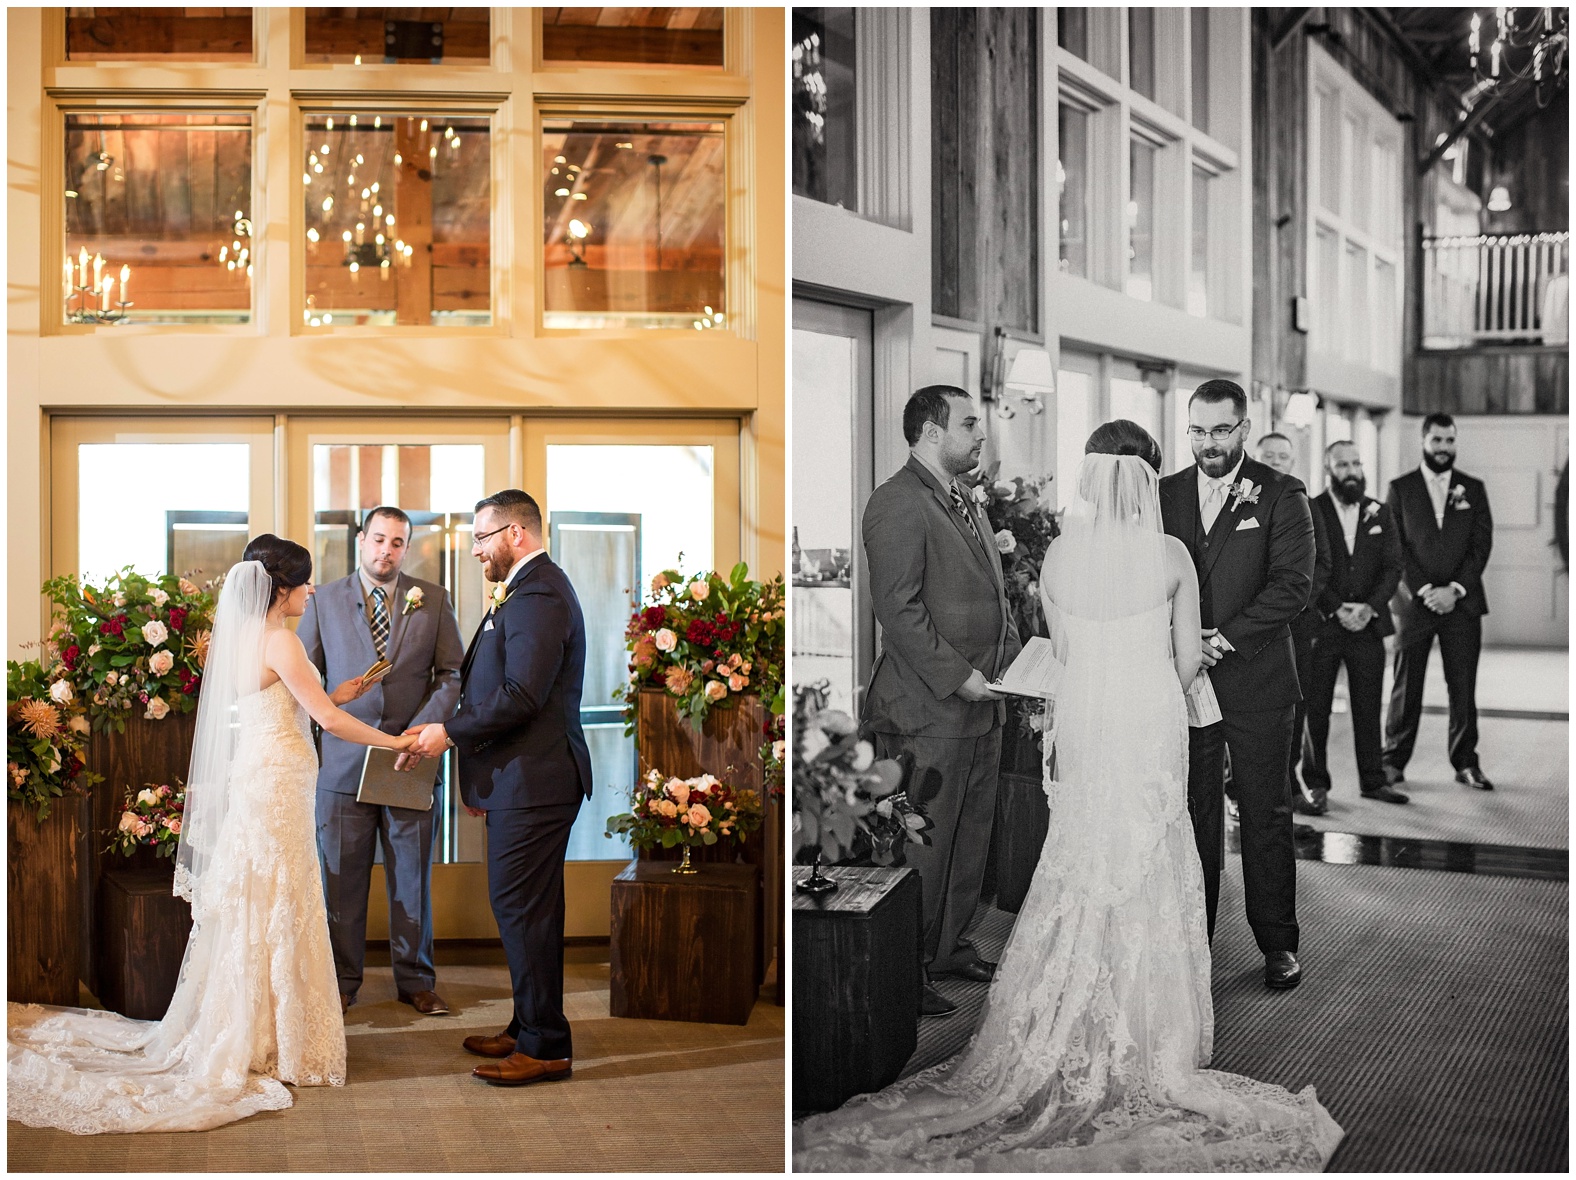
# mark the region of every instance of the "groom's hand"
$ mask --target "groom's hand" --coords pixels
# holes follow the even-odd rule
[[[442,724],[434,723],[408,729],[406,733],[416,735],[416,740],[410,751],[418,756],[435,758],[441,756],[448,746],[448,740],[445,728]]]
[[[403,772],[414,768],[422,761],[421,756],[411,752],[398,754],[395,763],[395,770]]]
[[[956,694],[965,701],[976,702],[1002,700],[1005,694],[991,687],[980,670],[972,669],[969,678],[956,690]]]
[[[1201,629],[1201,652],[1203,665],[1207,668],[1213,667],[1218,664],[1223,654],[1221,647],[1211,641],[1218,635],[1218,629],[1214,628]]]

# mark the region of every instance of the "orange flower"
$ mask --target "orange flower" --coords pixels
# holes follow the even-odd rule
[[[59,714],[53,705],[47,702],[29,699],[21,702],[16,713],[24,728],[32,732],[35,737],[49,739],[59,734],[61,730]]]

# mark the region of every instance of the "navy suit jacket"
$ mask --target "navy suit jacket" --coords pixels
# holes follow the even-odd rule
[[[509,584],[505,601],[486,617],[473,638],[463,663],[460,706],[445,728],[457,747],[462,800],[466,805],[484,810],[525,808],[575,803],[593,793],[590,757],[580,718],[586,651],[585,625],[577,596],[565,572],[544,553],[533,559]]]
[[[1317,558],[1314,527],[1303,484],[1245,456],[1237,478],[1250,480],[1258,489],[1256,503],[1230,499],[1220,509],[1213,528],[1205,534],[1198,506],[1198,468],[1192,465],[1159,481],[1164,531],[1182,540],[1192,553],[1200,585],[1202,625],[1217,628],[1233,648],[1208,673],[1222,708],[1239,712],[1274,709],[1296,704],[1301,698],[1289,625],[1309,603]]]
[[[1388,603],[1400,579],[1402,562],[1399,536],[1387,507],[1372,498],[1363,498],[1353,552],[1348,553],[1338,511],[1332,493],[1328,490],[1312,501],[1316,524],[1322,519],[1324,532],[1331,538],[1332,572],[1325,587],[1315,590],[1315,606],[1324,621],[1319,634],[1336,637],[1346,632],[1333,617],[1344,602],[1364,602],[1376,612],[1363,631],[1382,637],[1394,632]]]

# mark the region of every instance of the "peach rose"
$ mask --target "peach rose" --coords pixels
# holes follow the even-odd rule
[[[690,593],[693,600],[699,602],[705,601],[709,597],[710,591],[709,581],[704,580],[697,580],[690,585]]]
[[[690,806],[688,810],[688,820],[691,827],[696,828],[705,828],[711,822],[711,813],[704,805],[697,803]]]
[[[182,822],[179,816],[166,821],[166,825],[172,834],[179,835],[181,831]]]
[[[748,678],[738,673],[734,673],[728,677],[728,686],[733,692],[737,693],[743,691],[749,684]]]
[[[162,676],[166,674],[172,669],[174,662],[174,654],[167,649],[160,649],[153,654],[149,661],[150,671],[157,676]]]
[[[160,720],[167,716],[171,708],[162,698],[155,696],[148,700],[145,715],[146,719]]]
[[[683,780],[675,778],[669,780],[665,789],[668,796],[674,800],[678,807],[683,807],[687,805],[691,793],[689,785]]]
[[[659,572],[651,579],[651,589],[654,594],[665,588],[669,585],[669,580],[664,573]]]
[[[670,800],[660,800],[661,813],[668,818],[674,818],[678,812],[678,808],[676,804]]]
[[[657,631],[654,636],[654,642],[657,649],[666,653],[670,653],[674,651],[678,642],[676,634],[670,629],[664,628]]]
[[[706,685],[704,692],[707,700],[713,702],[721,701],[728,693],[728,686],[717,680],[709,680]]]
[[[189,595],[197,595],[199,592],[199,587],[184,577],[178,580],[178,586],[183,593]]]
[[[168,638],[168,631],[164,623],[156,619],[148,621],[141,629],[141,633],[145,641],[151,646],[157,646],[163,644]]]
[[[134,812],[127,811],[122,814],[119,824],[119,831],[123,833],[129,832],[134,830],[140,821]]]

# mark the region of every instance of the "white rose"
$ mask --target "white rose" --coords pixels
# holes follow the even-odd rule
[[[154,604],[161,607],[165,605],[169,599],[169,595],[161,589],[155,587],[149,590],[149,597]]]
[[[874,750],[869,742],[861,740],[856,745],[852,760],[852,767],[855,771],[862,772],[868,769],[874,761]]]
[[[61,764],[58,755],[52,751],[49,764],[45,768],[47,773],[52,774],[57,773],[60,769]]]
[[[709,583],[705,579],[691,583],[690,590],[691,597],[698,602],[706,600],[710,593]]]
[[[125,811],[122,816],[119,823],[119,831],[123,833],[133,831],[139,821],[137,815],[129,811]]]
[[[995,534],[994,539],[999,553],[1004,555],[1013,553],[1017,546],[1016,537],[1007,529],[1002,529]]]
[[[785,758],[786,744],[785,739],[777,739],[772,744],[772,755],[773,759],[780,762]]]
[[[113,602],[116,607],[124,607],[126,603],[126,599],[124,594],[116,594],[113,599]]]
[[[90,724],[86,717],[79,714],[71,717],[68,723],[70,730],[81,735],[89,735],[91,728]]]
[[[155,696],[148,699],[145,719],[161,720],[169,713],[170,707],[162,698]]]
[[[174,655],[167,649],[160,649],[150,658],[149,665],[150,670],[157,676],[163,676],[170,671],[174,663]]]
[[[677,636],[671,629],[663,628],[656,632],[654,638],[655,645],[660,651],[671,652],[675,650],[677,642]]]
[[[100,644],[94,643],[88,650],[88,654],[90,657],[96,655],[101,649]]]
[[[159,803],[159,798],[156,792],[150,788],[144,788],[137,796],[136,800],[139,805],[155,806]]]
[[[140,629],[145,641],[151,646],[157,647],[165,642],[168,637],[168,631],[164,623],[158,620],[151,620]]]
[[[73,699],[73,691],[70,683],[64,680],[57,680],[51,684],[49,692],[50,696],[57,704],[64,705],[69,704]]]
[[[118,684],[120,678],[118,673],[114,671],[106,672],[105,683],[112,687]]]

